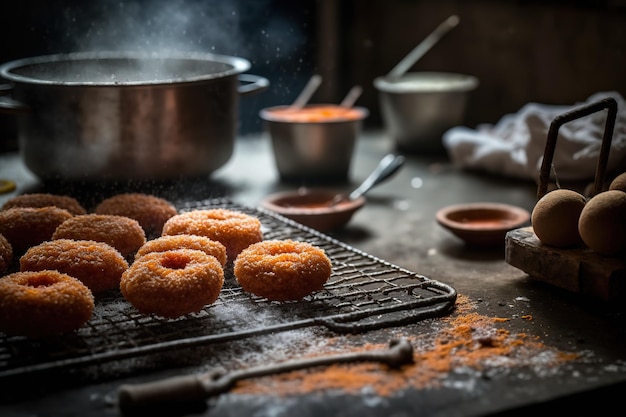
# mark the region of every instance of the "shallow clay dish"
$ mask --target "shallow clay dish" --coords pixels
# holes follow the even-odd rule
[[[348,200],[347,197],[335,205],[331,205],[333,200],[340,192],[329,189],[310,189],[303,188],[293,191],[280,192],[267,196],[261,203],[262,207],[280,214],[297,222],[322,232],[327,232],[340,228],[349,222],[355,212],[365,204],[366,198],[362,196],[354,200]]]
[[[503,245],[505,241],[505,236],[508,231],[527,225],[530,219],[530,213],[525,209],[511,205],[496,203],[469,203],[444,207],[436,213],[436,219],[439,224],[463,240],[469,245],[478,246],[484,246]]]

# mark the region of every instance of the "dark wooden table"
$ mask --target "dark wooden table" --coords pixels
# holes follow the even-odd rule
[[[521,181],[458,170],[443,156],[408,155],[405,165],[396,176],[370,192],[366,206],[355,215],[347,227],[328,234],[333,238],[390,263],[453,286],[482,316],[507,318],[502,327],[513,333],[523,333],[540,340],[546,347],[580,354],[581,359],[554,369],[544,369],[540,362],[517,372],[490,373],[483,371],[465,375],[461,385],[458,371],[447,386],[427,389],[408,389],[393,396],[382,398],[366,391],[359,394],[319,393],[283,398],[277,395],[251,396],[228,394],[211,401],[209,407],[191,415],[222,416],[256,415],[260,416],[323,415],[364,416],[395,415],[451,416],[522,415],[537,409],[555,412],[573,411],[578,415],[597,414],[611,406],[621,404],[620,392],[626,382],[626,328],[622,308],[566,292],[533,279],[505,261],[503,248],[479,249],[469,247],[435,222],[435,212],[448,204],[485,201],[508,203],[531,210],[535,203],[536,185],[533,181]],[[203,365],[174,365],[116,378],[99,379],[79,386],[52,385],[34,380],[29,387],[30,395],[3,398],[0,415],[46,415],[116,416],[120,412],[108,401],[121,383],[146,381],[193,371],[220,362],[219,358],[208,357]],[[210,178],[195,181],[182,187],[170,186],[159,189],[157,193],[173,200],[198,200],[217,195],[226,196],[241,204],[256,206],[267,193],[295,187],[280,182],[274,164],[269,141],[264,135],[239,138],[233,159]],[[394,150],[387,138],[379,132],[364,132],[354,156],[350,183],[336,185],[337,189],[349,190],[365,178],[385,154]],[[14,180],[18,186],[16,192],[0,195],[0,204],[18,193],[38,191],[68,191],[42,184],[25,169],[16,153],[0,154],[0,178]],[[351,341],[385,340],[401,332],[429,332],[430,327],[421,323],[401,329],[385,329],[351,337]],[[256,360],[262,362],[288,358],[289,352],[278,355],[275,349],[260,349]]]

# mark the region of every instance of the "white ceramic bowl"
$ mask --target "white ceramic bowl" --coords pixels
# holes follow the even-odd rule
[[[441,72],[412,72],[397,78],[379,77],[374,80],[374,86],[378,90],[380,110],[385,129],[400,151],[407,153],[442,153],[444,149],[441,139],[443,135],[448,129],[463,124],[465,116],[469,93],[478,87],[479,82],[476,77],[462,74]]]

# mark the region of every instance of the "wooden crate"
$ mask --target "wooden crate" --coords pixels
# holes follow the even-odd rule
[[[507,263],[522,270],[532,278],[545,282],[570,291],[602,300],[613,302],[626,300],[626,259],[601,255],[587,248],[567,249],[552,248],[541,243],[533,231],[532,226],[509,231],[505,238],[505,259]]]

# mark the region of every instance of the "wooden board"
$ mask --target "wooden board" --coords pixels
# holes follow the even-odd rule
[[[553,248],[543,245],[534,233],[532,227],[526,227],[508,232],[505,238],[505,259],[507,263],[524,271],[531,277],[573,292],[608,301],[626,300],[626,261],[618,257],[604,256],[586,248],[578,249],[563,249]]]

